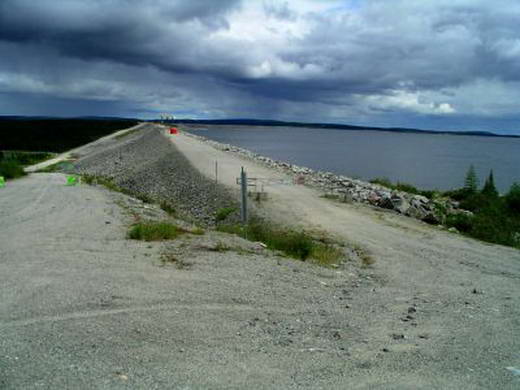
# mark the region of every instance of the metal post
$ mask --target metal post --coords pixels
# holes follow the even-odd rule
[[[216,159],[215,164],[215,182],[218,183],[218,162]]]
[[[241,208],[241,216],[242,222],[243,224],[247,224],[248,220],[247,209],[247,193],[248,189],[247,182],[247,175],[243,167],[242,166],[241,171],[241,193],[242,197]]]

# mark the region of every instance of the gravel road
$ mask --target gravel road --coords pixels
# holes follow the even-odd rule
[[[254,244],[211,231],[202,236],[186,235],[173,242],[145,243],[125,239],[126,231],[137,215],[152,219],[168,218],[159,208],[93,185],[66,186],[62,174],[35,174],[9,183],[0,193],[0,389],[91,389],[95,388],[170,389],[288,388],[293,389],[516,389],[520,387],[520,251],[486,244],[448,233],[407,218],[363,207],[336,203],[323,199],[313,190],[301,186],[275,185],[267,189],[271,198],[257,208],[273,218],[326,230],[343,240],[363,246],[373,254],[377,264],[367,269],[349,260],[338,269],[327,269],[280,257]],[[176,146],[167,153],[181,153],[210,181],[215,158],[220,162],[219,180],[233,191],[237,167],[244,165],[250,173],[277,181],[282,176],[182,135],[171,138]],[[145,134],[156,143],[158,130],[143,129],[126,139],[99,145],[83,155],[84,160],[106,157],[107,169],[112,169],[107,151],[127,143],[140,147],[132,140]],[[166,253],[178,259],[170,265],[161,261]]]

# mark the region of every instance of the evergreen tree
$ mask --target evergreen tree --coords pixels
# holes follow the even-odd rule
[[[506,201],[507,206],[508,204],[509,209],[515,212],[520,213],[520,183],[514,183],[511,187],[508,193],[505,197]]]
[[[465,180],[464,188],[465,192],[469,195],[474,194],[477,192],[478,188],[478,180],[475,169],[473,165],[470,165],[470,167],[467,172]]]
[[[484,186],[482,190],[482,194],[488,197],[492,197],[494,198],[498,197],[498,192],[495,186],[494,182],[493,171],[491,170],[489,175],[485,182]]]

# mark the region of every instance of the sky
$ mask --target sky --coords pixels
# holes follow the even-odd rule
[[[514,0],[143,0],[0,0],[0,115],[31,115],[72,116],[97,115],[155,118],[162,112],[181,118],[255,118],[446,130],[481,130],[520,135],[520,1]]]

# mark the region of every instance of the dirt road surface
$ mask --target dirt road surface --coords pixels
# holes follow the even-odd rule
[[[481,242],[444,231],[412,219],[358,205],[348,205],[322,198],[316,190],[292,184],[274,184],[266,187],[270,200],[260,206],[266,214],[282,223],[289,223],[306,228],[318,228],[368,249],[376,261],[375,274],[380,284],[361,305],[374,316],[366,324],[366,330],[370,337],[383,339],[390,334],[413,333],[412,340],[401,345],[401,352],[417,365],[420,359],[412,357],[418,348],[413,339],[427,334],[436,339],[423,363],[440,378],[453,374],[465,380],[457,386],[473,388],[480,382],[484,388],[519,387],[518,377],[514,379],[507,367],[518,367],[520,356],[520,251],[513,249]],[[221,183],[237,189],[236,180],[242,166],[248,173],[248,177],[262,178],[271,183],[291,183],[292,179],[247,159],[216,149],[185,134],[173,136],[166,135],[195,166],[209,177],[215,177],[215,160],[219,166],[218,178]],[[406,321],[408,308],[412,313],[413,320]],[[443,369],[434,366],[444,359]],[[417,312],[410,307],[417,303]],[[477,383],[470,382],[478,377]]]
[[[340,204],[322,198],[311,188],[281,184],[266,187],[271,199],[262,205],[264,212],[285,221],[329,231],[340,239],[366,247],[377,261],[371,269],[348,263],[337,269],[327,269],[265,253],[244,253],[207,246],[213,232],[197,238],[187,236],[174,243],[143,243],[125,239],[132,218],[127,209],[134,207],[148,213],[151,206],[135,204],[126,196],[90,185],[67,187],[62,174],[36,174],[10,182],[0,193],[0,389],[91,389],[95,388],[170,389],[286,388],[333,389],[516,389],[520,387],[520,251],[485,244],[436,229],[413,220],[359,206]],[[219,161],[219,180],[232,187],[242,164],[251,175],[279,180],[285,177],[181,134],[171,142],[210,178],[214,173],[214,160]],[[161,264],[160,257],[172,244],[189,265],[187,270]]]
[[[74,155],[80,153],[88,153],[89,149],[96,148],[100,145],[105,144],[111,140],[117,139],[117,137],[122,136],[127,133],[140,129],[146,126],[146,123],[142,123],[127,129],[123,129],[108,135],[100,138],[95,141],[88,144],[60,154],[57,156],[26,168],[25,169],[26,173],[31,173],[36,172],[43,169],[55,164],[61,162],[74,159]]]

